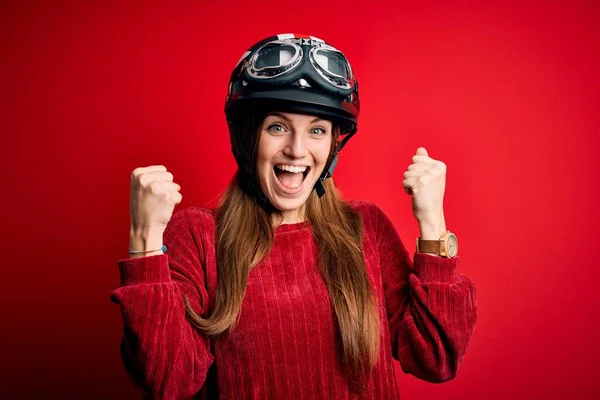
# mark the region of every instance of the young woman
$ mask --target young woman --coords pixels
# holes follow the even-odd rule
[[[420,147],[404,175],[403,187],[413,198],[413,213],[421,229],[413,261],[390,220],[378,206],[368,201],[343,201],[331,178],[340,150],[357,129],[359,102],[357,82],[345,55],[318,38],[287,34],[267,38],[255,44],[244,54],[232,73],[225,107],[232,147],[238,170],[215,210],[191,206],[173,214],[174,207],[181,202],[180,187],[163,165],[137,168],[132,172],[130,257],[119,260],[121,284],[110,296],[121,308],[124,324],[121,352],[125,366],[133,379],[151,398],[176,399],[205,395],[221,399],[400,399],[392,359],[399,361],[403,371],[430,382],[445,382],[455,377],[477,321],[476,291],[470,279],[458,273],[457,236],[446,230],[442,206],[446,165],[429,157],[425,149]]]

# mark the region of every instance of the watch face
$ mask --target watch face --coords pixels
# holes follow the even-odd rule
[[[446,248],[448,257],[455,257],[457,253],[458,249],[458,245],[457,238],[454,234],[451,234],[447,239]]]

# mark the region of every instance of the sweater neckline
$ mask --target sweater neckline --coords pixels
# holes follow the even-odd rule
[[[310,227],[311,225],[309,221],[304,221],[302,222],[283,224],[280,225],[275,228],[275,233],[280,233],[297,231],[306,228]]]

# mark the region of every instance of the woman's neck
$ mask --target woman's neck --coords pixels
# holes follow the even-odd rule
[[[286,211],[282,211],[281,214],[277,213],[273,213],[272,216],[274,226],[285,224],[290,224],[304,222],[305,220],[304,207],[294,210]]]

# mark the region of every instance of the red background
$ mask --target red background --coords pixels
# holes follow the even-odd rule
[[[406,246],[412,249],[419,229],[411,209],[411,199],[401,188],[402,175],[419,145],[448,166],[445,208],[447,227],[459,236],[460,271],[471,278],[478,288],[479,320],[470,346],[455,380],[436,386],[397,371],[403,399],[591,399],[600,397],[597,336],[599,261],[598,255],[599,93],[599,6],[593,2],[482,3],[477,1],[436,3],[406,2],[266,2],[230,1],[157,5],[118,2],[4,3],[0,6],[0,73],[2,152],[2,221],[1,398],[37,397],[47,394],[54,398],[139,398],[120,363],[118,347],[122,326],[118,306],[109,301],[109,292],[118,286],[117,260],[126,256],[129,225],[129,176],[134,167],[164,163],[182,187],[183,201],[177,208],[212,205],[235,171],[222,107],[229,74],[243,52],[258,39],[278,33],[308,33],[328,41],[346,53],[360,81],[362,110],[358,133],[343,150],[334,178],[345,197],[373,200],[392,218]]]

